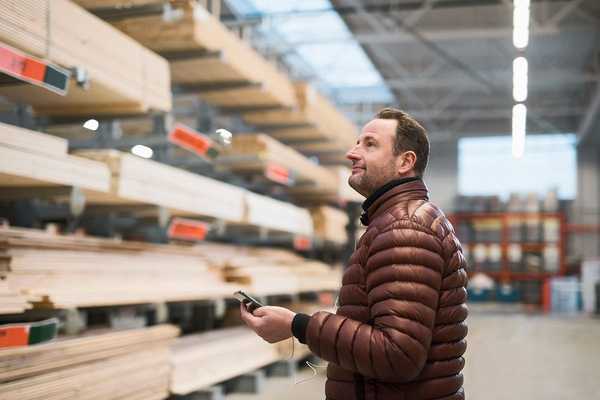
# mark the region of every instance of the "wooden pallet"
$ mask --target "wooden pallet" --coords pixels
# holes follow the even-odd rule
[[[77,155],[105,163],[110,169],[112,173],[112,181],[110,194],[90,197],[88,201],[94,204],[107,204],[120,205],[142,203],[162,206],[172,210],[175,215],[195,215],[222,219],[228,221],[242,221],[244,213],[244,191],[238,187],[151,160],[144,159],[128,154],[112,150],[86,150],[77,152]]]
[[[280,356],[276,346],[265,342],[252,331],[245,327],[240,327],[220,330],[178,338],[172,346],[172,357],[173,373],[170,388],[172,393],[182,395],[199,390],[260,368],[279,360]]]
[[[0,350],[0,390],[5,400],[19,400],[50,399],[54,400],[133,399],[163,399],[167,397],[170,375],[170,345],[179,332],[177,328],[167,325],[141,329],[90,334],[81,337],[60,339],[54,342],[37,346]],[[124,376],[128,382],[123,383]]]
[[[5,124],[0,123],[0,183],[0,187],[20,187],[25,188],[40,187],[75,186],[97,195],[108,192],[110,184],[110,172],[104,164],[79,157],[67,155],[67,141],[59,138]]]
[[[150,303],[221,298],[231,295],[237,288],[224,282],[219,270],[209,266],[203,254],[193,248],[173,245],[152,245],[141,243],[122,242],[104,239],[54,235],[35,230],[0,228],[0,254],[8,259],[5,271],[10,288],[24,297],[31,303],[40,308],[68,308]]]
[[[46,115],[86,115],[143,113],[152,110],[167,111],[171,109],[170,74],[168,64],[165,60],[83,9],[67,0],[54,0],[50,2],[41,2],[34,0],[0,0],[0,7],[3,11],[0,17],[0,40],[31,55],[46,59],[65,68],[82,68],[88,73],[90,82],[89,89],[80,88],[72,79],[67,96],[62,96],[32,85],[1,86],[0,93],[11,100],[32,105],[36,113]]]
[[[113,23],[116,27],[149,48],[169,57],[174,82],[185,85],[210,83],[243,82],[260,86],[223,90],[201,91],[200,95],[207,101],[215,105],[228,107],[249,106],[270,106],[293,107],[296,103],[293,86],[286,76],[228,29],[198,4],[182,4],[183,17],[174,21],[166,21],[161,15],[130,18]]]

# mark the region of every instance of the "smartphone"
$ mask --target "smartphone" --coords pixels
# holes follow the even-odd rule
[[[245,305],[248,311],[251,313],[258,308],[264,306],[260,302],[243,292],[243,291],[239,290],[234,293],[234,297]]]

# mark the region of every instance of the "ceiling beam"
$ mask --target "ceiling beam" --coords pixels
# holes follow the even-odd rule
[[[441,78],[414,78],[386,79],[386,84],[392,89],[403,89],[407,88],[416,89],[433,89],[446,88],[469,87],[477,88],[479,85],[471,80],[466,78],[462,76],[449,76]],[[579,71],[557,70],[547,70],[543,71],[537,72],[530,77],[529,88],[544,87],[557,84],[564,85],[577,85],[594,82],[600,80],[600,75],[591,73],[582,73]],[[503,84],[507,81],[512,82],[512,71],[502,70],[486,72],[486,77],[499,84]]]
[[[480,39],[512,39],[512,27],[487,28],[483,27],[479,28],[457,28],[455,29],[444,29],[422,28],[418,31],[422,37],[428,40],[437,42],[450,41],[458,41]],[[352,38],[362,45],[415,43],[414,35],[410,33],[397,31],[391,32],[387,31],[376,33],[354,33]],[[591,30],[584,27],[563,28],[559,29],[555,27],[546,26],[537,29],[532,29],[530,33],[531,37],[539,37],[557,35],[566,30],[585,31]],[[346,42],[350,39],[346,36],[343,37],[328,37],[306,41],[302,40],[288,43],[293,46]]]
[[[585,113],[579,125],[577,132],[577,143],[580,144],[591,134],[593,130],[597,130],[595,134],[600,135],[600,79],[598,81],[595,92]]]

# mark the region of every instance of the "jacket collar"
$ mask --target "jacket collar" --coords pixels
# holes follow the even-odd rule
[[[390,181],[375,191],[363,202],[362,207],[364,211],[360,218],[363,225],[367,226],[376,214],[388,208],[399,201],[406,200],[419,199],[428,200],[428,190],[425,184],[420,177],[407,177]]]

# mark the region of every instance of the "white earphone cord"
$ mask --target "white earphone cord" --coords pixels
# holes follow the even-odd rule
[[[296,385],[304,383],[309,381],[313,379],[317,376],[317,372],[316,368],[327,368],[327,365],[320,365],[314,364],[309,361],[306,361],[305,364],[313,371],[313,375],[307,378],[299,380],[295,380],[294,385]],[[288,360],[292,360],[294,356],[294,337],[292,337],[291,340],[291,353],[288,359]]]

